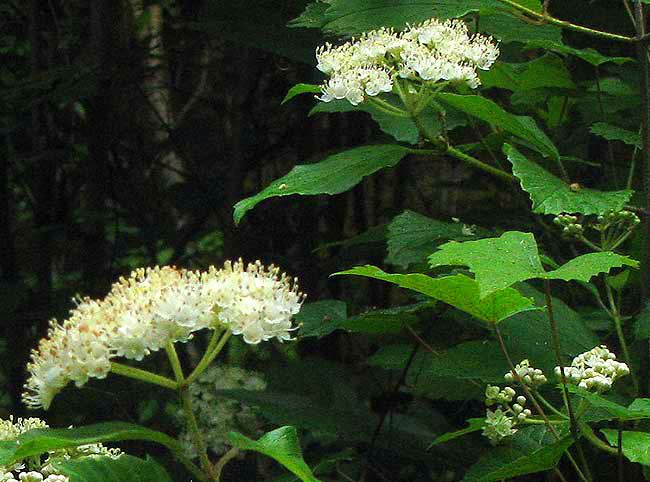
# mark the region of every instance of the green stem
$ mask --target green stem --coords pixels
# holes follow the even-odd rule
[[[154,384],[174,390],[178,390],[178,384],[174,381],[168,378],[151,372],[115,362],[111,362],[111,372],[127,377]]]
[[[187,421],[188,428],[192,442],[198,454],[201,467],[211,478],[215,482],[219,482],[219,474],[216,473],[215,468],[209,460],[207,453],[207,448],[204,440],[202,436],[195,416],[192,408],[192,404],[188,386],[185,385],[179,388],[179,393],[182,401],[183,411]]]
[[[177,382],[179,386],[182,386],[184,382],[184,376],[179,358],[173,343],[169,342],[165,348],[174,374]]]
[[[599,252],[603,251],[603,249],[590,241],[583,235],[581,235],[576,238],[577,239],[587,246],[593,250],[597,252]]]
[[[568,419],[567,415],[558,410],[549,402],[538,392],[538,391],[534,390],[532,392],[535,396],[537,398],[542,402],[542,404],[548,408],[556,415],[564,419]]]
[[[233,447],[225,453],[219,460],[215,465],[214,473],[216,474],[218,480],[220,479],[221,473],[226,464],[231,460],[236,457],[239,453],[239,448]]]
[[[637,42],[636,38],[611,33],[588,28],[555,18],[545,13],[540,13],[525,7],[512,0],[498,0],[503,3],[504,3],[529,16],[542,22],[558,26],[565,29],[579,32],[611,40],[626,42]]]
[[[380,110],[387,114],[398,117],[409,118],[410,116],[407,112],[397,107],[382,99],[375,97],[368,97],[368,102],[376,107]]]
[[[618,452],[617,448],[611,447],[596,436],[588,425],[584,424],[581,424],[580,429],[581,434],[594,446],[599,449],[604,451],[612,455],[617,456]]]
[[[221,351],[232,334],[231,330],[225,330],[219,340],[211,350],[206,350],[203,357],[192,372],[185,381],[185,385],[188,385],[194,382],[200,375],[212,362]],[[213,344],[211,339],[209,347]],[[212,339],[215,339],[214,334]]]
[[[618,339],[622,349],[624,358],[627,365],[630,370],[630,374],[632,378],[636,395],[639,391],[639,386],[636,374],[632,369],[631,359],[628,348],[622,328],[622,320],[617,306],[614,300],[612,289],[605,280],[605,287],[610,308],[610,314],[614,322]]]

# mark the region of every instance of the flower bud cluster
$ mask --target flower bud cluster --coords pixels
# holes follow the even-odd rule
[[[266,268],[258,262],[245,266],[242,261],[234,263],[226,262],[222,269],[211,268],[205,272],[190,271],[168,267],[158,267],[136,270],[127,278],[121,278],[103,300],[79,299],[70,317],[60,324],[55,320],[51,321],[48,336],[40,341],[38,350],[33,350],[32,359],[28,366],[30,377],[26,384],[23,399],[27,406],[48,408],[55,395],[72,381],[80,388],[91,378],[104,378],[111,371],[111,358],[122,356],[128,359],[140,360],[151,352],[156,351],[170,343],[189,340],[194,332],[203,329],[225,328],[242,335],[245,342],[254,344],[271,339],[290,340],[290,333],[293,329],[291,319],[300,309],[305,296],[297,291],[297,284],[273,266]]]
[[[563,235],[567,237],[577,237],[582,235],[584,230],[582,224],[578,223],[578,217],[572,215],[566,214],[562,214],[555,217],[553,221],[555,224],[563,228],[562,231]]]
[[[347,99],[352,105],[358,105],[368,96],[375,96],[392,90],[395,76],[423,82],[454,81],[463,82],[475,89],[480,83],[475,69],[488,70],[499,55],[499,49],[492,39],[478,34],[470,35],[465,23],[460,20],[449,20],[442,22],[435,19],[430,19],[398,33],[391,29],[384,28],[364,33],[361,37],[337,46],[327,43],[316,50],[317,68],[330,77],[322,87],[322,94],[318,99],[326,103],[334,99]]]
[[[509,371],[504,376],[505,381],[509,383],[516,382],[517,378],[516,373],[523,383],[530,387],[535,388],[547,382],[547,379],[541,370],[531,367],[528,359],[525,359],[515,366],[515,372]]]
[[[237,389],[257,391],[266,389],[266,383],[261,374],[256,372],[229,366],[212,366],[200,375],[196,382],[189,386],[194,414],[207,446],[211,451],[218,455],[225,453],[230,448],[225,436],[230,431],[238,431],[250,436],[256,435],[259,428],[263,425],[263,421],[252,407],[237,400],[219,396],[217,391]],[[190,459],[197,457],[198,453],[192,443],[192,439],[189,433],[182,432],[180,438]],[[179,407],[176,416],[186,426],[183,411]]]
[[[608,350],[606,346],[601,345],[575,357],[569,367],[564,367],[564,371],[567,382],[575,384],[584,389],[599,392],[603,392],[611,388],[615,380],[622,376],[628,375],[630,371],[627,365],[624,363],[616,361],[616,355]],[[559,378],[561,375],[561,370],[559,366],[555,368],[555,373]]]
[[[53,463],[58,461],[85,456],[100,455],[118,457],[123,453],[117,448],[107,448],[100,444],[89,444],[84,446],[55,450],[46,452],[44,461],[40,456],[27,458],[12,465],[0,467],[0,482],[66,482],[70,480],[67,476],[56,473]],[[15,419],[11,416],[6,420],[0,420],[0,441],[9,441],[17,439],[22,433],[38,428],[48,428],[48,424],[39,418]]]
[[[638,225],[640,221],[639,217],[634,213],[630,211],[617,211],[609,210],[595,218],[598,224],[597,229],[603,230],[615,225],[624,226],[631,229]]]
[[[492,444],[495,445],[505,438],[515,434],[517,430],[516,426],[524,421],[531,415],[531,410],[524,408],[527,399],[523,396],[516,396],[515,390],[507,385],[503,390],[496,386],[488,385],[485,392],[486,400],[486,406],[490,407],[496,404],[497,408],[494,411],[487,408],[485,423],[483,427],[483,435],[487,437]]]

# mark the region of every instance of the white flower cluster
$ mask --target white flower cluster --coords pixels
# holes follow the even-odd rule
[[[235,334],[242,334],[245,342],[254,344],[271,339],[289,340],[292,329],[291,317],[298,312],[305,296],[297,291],[297,285],[273,266],[266,268],[258,262],[245,266],[241,260],[235,263],[226,262],[223,269],[210,268],[207,272],[188,271],[171,267],[158,267],[136,270],[127,278],[121,278],[103,300],[80,299],[69,317],[61,325],[55,320],[51,321],[48,336],[40,341],[38,350],[33,350],[32,359],[28,366],[30,377],[26,384],[23,399],[27,406],[48,408],[54,396],[70,382],[82,387],[91,378],[105,378],[110,371],[112,358],[122,356],[128,359],[140,360],[151,352],[177,341],[187,341],[195,331],[205,328],[225,327]]]
[[[500,54],[498,47],[490,38],[478,34],[470,35],[466,24],[461,20],[449,20],[442,22],[435,19],[430,19],[398,33],[386,28],[365,33],[359,38],[335,47],[328,43],[316,49],[317,68],[330,77],[322,87],[322,94],[318,99],[326,103],[334,99],[347,99],[353,106],[363,102],[365,96],[375,96],[392,90],[395,75],[417,81],[437,82],[442,81],[462,81],[474,89],[480,84],[476,69],[488,70]]]
[[[587,390],[594,390],[597,392],[603,392],[611,388],[615,380],[619,377],[627,375],[631,372],[625,363],[616,361],[616,355],[608,350],[607,346],[601,345],[590,350],[575,357],[569,367],[564,367],[565,376],[569,383],[576,384],[580,387]],[[562,374],[559,366],[555,368],[555,373],[559,378]]]
[[[518,396],[515,398],[516,393],[514,389],[508,386],[502,389],[496,386],[488,385],[485,392],[486,400],[485,399],[486,406],[499,405],[494,411],[487,409],[485,423],[483,427],[483,435],[487,437],[491,444],[495,445],[505,438],[515,434],[517,430],[516,426],[525,420],[532,412],[524,407],[527,399],[523,396]],[[512,403],[514,399],[516,403]]]
[[[541,370],[531,367],[528,359],[524,359],[520,363],[516,365],[514,373],[511,371],[507,372],[504,376],[505,381],[509,383],[517,380],[516,373],[523,383],[530,387],[535,388],[547,382],[547,379]]]
[[[242,389],[247,390],[262,390],[266,389],[266,383],[259,373],[228,366],[212,366],[202,373],[196,382],[189,386],[190,394],[198,424],[208,447],[217,455],[225,453],[229,447],[224,434],[230,431],[238,431],[248,435],[254,435],[263,422],[251,407],[236,400],[216,395],[218,390]],[[185,431],[180,437],[189,457],[194,458],[198,456],[189,434]],[[184,412],[178,409],[177,416],[184,421]]]
[[[69,477],[56,473],[52,463],[56,461],[66,460],[83,456],[96,455],[103,455],[113,457],[119,457],[122,452],[118,449],[105,447],[101,444],[89,444],[73,448],[56,450],[45,453],[46,458],[43,462],[40,457],[32,457],[8,467],[0,467],[0,482],[69,482]],[[36,428],[47,428],[48,424],[39,418],[15,419],[11,415],[8,420],[0,420],[0,441],[6,441],[15,440],[23,433]]]

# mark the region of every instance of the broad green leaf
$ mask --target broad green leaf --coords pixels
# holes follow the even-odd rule
[[[637,267],[638,263],[630,258],[611,252],[588,253],[575,258],[553,271],[546,272],[541,263],[536,242],[532,234],[510,231],[497,238],[489,238],[473,241],[458,242],[454,241],[443,244],[436,252],[429,256],[429,263],[432,268],[447,265],[455,265],[466,266],[475,274],[482,298],[510,286],[515,283],[535,278],[550,279],[589,281],[591,277],[602,272],[607,272],[612,268],[625,265]]]
[[[524,43],[533,40],[554,42],[558,43],[562,41],[562,30],[557,26],[548,24],[544,25],[532,24],[522,20],[516,16],[503,12],[503,3],[500,7],[494,8],[483,8],[479,10],[481,16],[480,25],[480,31],[495,37],[504,43],[515,42],[519,42]]]
[[[444,103],[506,131],[528,143],[541,153],[554,159],[559,159],[559,154],[555,146],[544,132],[540,130],[533,119],[529,117],[514,115],[504,110],[494,102],[478,95],[462,95],[447,93],[438,93],[436,99]]]
[[[632,462],[636,462],[650,467],[650,433],[634,431],[622,431],[622,451],[624,456]],[[604,435],[611,446],[618,447],[618,431],[613,429],[602,429],[600,430]]]
[[[305,93],[320,93],[321,89],[320,85],[308,84],[303,83],[299,83],[290,88],[285,97],[280,104],[284,104],[296,96]]]
[[[272,197],[296,194],[306,195],[325,194],[337,194],[349,189],[362,180],[362,178],[386,167],[395,166],[410,150],[398,145],[369,145],[342,152],[331,156],[320,162],[313,164],[295,166],[286,176],[276,180],[259,193],[253,196],[238,202],[234,207],[234,216],[235,223],[239,223],[244,214],[261,201]]]
[[[338,300],[320,300],[315,302],[304,304],[299,313],[294,316],[295,320],[300,327],[299,336],[304,337],[315,336],[320,338],[329,334],[336,330],[342,322],[347,319],[347,306],[345,302]]]
[[[602,137],[607,140],[611,140],[620,141],[624,143],[635,147],[642,150],[642,141],[639,133],[625,129],[609,124],[602,122],[592,124],[590,131],[594,134]]]
[[[555,55],[548,54],[531,61],[523,63],[496,62],[490,70],[480,72],[480,77],[484,88],[497,87],[506,89],[516,92],[523,92],[538,88],[557,88],[572,89],[576,87],[563,61]]]
[[[232,445],[242,450],[249,450],[258,452],[273,458],[305,482],[319,482],[303,459],[300,445],[295,427],[285,426],[267,433],[256,441],[252,440],[237,432],[229,432],[226,436]]]
[[[520,295],[516,290],[509,288],[494,292],[490,295],[482,298],[479,297],[479,285],[475,280],[463,275],[457,275],[438,278],[432,278],[423,274],[389,274],[376,267],[368,265],[333,274],[337,275],[356,275],[378,279],[390,282],[402,287],[421,293],[446,303],[489,323],[497,323],[519,312],[536,308],[531,300]]]
[[[457,240],[472,239],[472,236],[463,233],[463,223],[449,223],[435,220],[412,211],[407,210],[395,217],[388,226],[388,234],[387,238],[388,252],[385,262],[405,268],[410,264],[423,261],[431,252],[435,244],[443,240]]]
[[[288,27],[299,28],[322,28],[327,22],[326,11],[329,7],[329,3],[317,1],[307,5],[304,12],[298,17],[290,21],[287,25]]]
[[[611,414],[615,418],[623,420],[638,420],[650,418],[650,399],[646,398],[637,398],[627,407],[610,400],[599,394],[591,392],[575,385],[568,384],[567,388],[571,393],[575,393],[589,402],[593,406],[604,410]]]
[[[494,384],[503,383],[503,376],[508,370],[507,363],[496,341],[471,341],[456,345],[448,349],[429,354],[421,366],[427,371],[440,376],[462,379],[472,379]],[[388,345],[380,349],[367,359],[368,365],[381,367],[385,369],[398,369],[403,366],[412,350],[412,346],[406,345]]]
[[[566,436],[557,441],[546,444],[541,444],[538,436],[539,430],[528,430],[535,427],[526,427],[517,433],[510,444],[498,447],[490,451],[468,470],[462,482],[488,482],[508,479],[522,475],[550,470],[557,465],[565,450],[573,444],[572,436]]]
[[[420,139],[418,128],[410,116],[402,117],[387,113],[368,101],[354,106],[346,100],[334,100],[326,103],[320,102],[310,111],[309,116],[318,113],[347,112],[357,111],[368,113],[384,132],[394,137],[398,141],[416,145]],[[442,133],[443,129],[452,130],[457,127],[467,125],[466,115],[452,108],[444,109],[444,127],[441,118],[443,109],[437,105],[431,104],[424,108],[420,115],[420,120],[426,127],[432,135],[438,135]],[[383,99],[401,109],[401,102],[394,96],[384,95]]]
[[[380,224],[382,225],[372,226],[362,233],[356,236],[346,239],[324,243],[315,248],[314,253],[332,247],[340,246],[344,248],[349,248],[357,246],[372,244],[377,244],[379,243],[384,244],[387,236],[387,224]]]
[[[70,482],[172,482],[171,478],[164,469],[153,458],[141,459],[127,454],[123,454],[116,458],[105,456],[89,456],[61,461],[52,463],[57,472],[70,478]]]
[[[0,442],[0,465],[7,466],[28,457],[54,450],[101,442],[109,442],[125,440],[143,440],[155,442],[163,445],[177,453],[182,453],[183,449],[178,441],[161,432],[152,430],[133,424],[122,422],[106,422],[77,428],[57,429],[47,428],[30,430],[20,435],[15,441]]]
[[[468,425],[466,428],[452,432],[449,432],[439,436],[433,441],[430,447],[449,441],[464,435],[468,433],[471,433],[482,429],[485,422],[485,418],[472,418],[468,420],[467,419]]]
[[[393,333],[397,333],[401,332],[405,324],[411,324],[416,323],[418,319],[415,313],[423,309],[430,308],[433,304],[428,301],[407,305],[394,307],[385,309],[371,310],[349,318],[339,324],[339,327],[350,332],[360,332],[374,334]]]
[[[587,215],[594,214],[601,214],[607,210],[621,210],[629,200],[634,191],[628,190],[605,192],[582,187],[578,192],[572,191],[567,183],[555,176],[539,165],[527,159],[513,146],[506,144],[503,149],[513,166],[513,173],[520,181],[522,189],[528,193],[533,203],[533,212],[546,214],[579,213]]]
[[[526,43],[526,48],[531,49],[542,48],[563,55],[571,55],[579,58],[595,66],[601,65],[605,63],[610,62],[617,64],[621,64],[627,62],[635,62],[635,59],[628,57],[614,57],[606,56],[591,48],[582,49],[578,49],[571,47],[559,42],[540,40],[532,40]]]

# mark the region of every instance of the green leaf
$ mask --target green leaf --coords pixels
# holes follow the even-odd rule
[[[466,421],[470,424],[466,428],[452,432],[449,432],[439,436],[432,442],[430,447],[449,441],[464,435],[468,433],[471,433],[482,429],[485,422],[485,418],[472,418]]]
[[[284,104],[296,96],[305,93],[321,93],[321,86],[312,84],[299,83],[290,88],[285,97],[280,104]]]
[[[517,93],[539,88],[552,88],[575,89],[575,85],[563,61],[555,55],[548,54],[531,61],[523,63],[516,63],[496,62],[490,70],[480,72],[480,77],[484,88],[497,87],[507,89]]]
[[[477,95],[462,95],[447,93],[438,93],[436,99],[504,130],[528,143],[541,153],[554,159],[559,159],[559,154],[555,146],[544,132],[540,130],[532,118],[510,114],[493,101]]]
[[[327,22],[326,11],[329,7],[329,3],[317,1],[307,5],[304,12],[298,17],[290,21],[287,25],[288,27],[299,28],[322,28]]]
[[[504,43],[515,42],[520,42],[524,43],[533,40],[554,42],[558,43],[562,41],[562,30],[557,26],[548,24],[544,25],[534,24],[521,20],[518,16],[508,14],[503,12],[503,3],[500,7],[494,8],[481,8],[479,11],[480,15],[480,30],[495,37]]]
[[[69,477],[71,482],[173,482],[163,467],[151,458],[143,459],[124,454],[116,458],[105,456],[89,456],[61,461],[53,462],[56,472]]]
[[[473,237],[463,234],[463,223],[449,223],[438,221],[411,211],[407,210],[395,217],[388,226],[388,234],[387,238],[388,252],[385,262],[405,268],[412,263],[423,261],[431,252],[436,243],[442,240],[456,240],[469,239]]]
[[[621,210],[629,200],[634,191],[629,190],[605,192],[582,187],[578,192],[572,191],[568,184],[550,173],[542,167],[526,158],[513,146],[506,144],[503,149],[513,166],[513,174],[520,180],[522,189],[528,193],[533,203],[533,212],[546,214],[579,213],[586,215],[595,214],[601,214],[607,210]]]
[[[28,457],[55,450],[93,443],[127,440],[143,440],[155,442],[165,446],[180,454],[183,450],[178,441],[161,432],[155,431],[133,424],[122,422],[105,422],[77,428],[57,429],[47,428],[30,430],[20,435],[15,441],[0,442],[0,465],[7,466]]]
[[[479,285],[475,280],[463,275],[457,275],[438,278],[432,278],[423,274],[388,274],[376,267],[368,265],[333,274],[337,275],[355,275],[384,280],[426,295],[455,307],[489,323],[497,323],[519,312],[536,308],[531,300],[520,295],[516,290],[509,288],[495,292],[488,296],[479,298]]]
[[[566,45],[560,42],[540,40],[532,40],[526,43],[526,49],[533,49],[540,48],[564,55],[571,55],[579,58],[595,66],[601,65],[605,63],[610,62],[617,64],[621,64],[627,62],[634,62],[635,59],[628,57],[614,57],[606,56],[591,48],[581,49],[577,49]]]
[[[429,301],[425,302],[417,303],[385,309],[371,310],[348,319],[340,323],[339,327],[350,332],[360,332],[373,334],[396,333],[401,332],[405,324],[412,324],[417,322],[418,318],[414,313],[423,309],[430,308],[433,304]]]
[[[461,379],[471,379],[494,384],[503,383],[503,376],[508,370],[508,365],[496,341],[472,341],[456,345],[446,350],[431,353],[421,365],[422,369],[440,376]],[[381,367],[385,369],[397,369],[402,368],[413,347],[406,345],[389,345],[381,348],[367,359],[368,365]]]
[[[347,318],[347,306],[345,302],[338,300],[321,300],[312,303],[308,303],[303,305],[299,313],[294,317],[300,328],[299,334],[301,338],[306,337],[315,336],[320,338],[329,334],[336,330]]]
[[[594,134],[602,137],[607,140],[611,140],[620,141],[624,143],[635,147],[642,150],[642,141],[639,133],[625,129],[609,124],[602,122],[592,124],[590,131]]]
[[[637,340],[643,340],[650,339],[650,303],[646,303],[644,307],[640,313],[635,317],[634,328],[634,333]]]
[[[295,427],[285,426],[267,433],[256,441],[252,440],[237,432],[229,432],[226,436],[232,445],[242,450],[249,450],[259,452],[276,460],[302,480],[306,482],[319,482],[303,459],[300,445]]]
[[[650,465],[650,433],[634,431],[622,431],[622,451],[624,456],[632,462],[636,462],[645,465]],[[618,431],[613,429],[602,429],[600,430],[604,435],[611,446],[618,447]]]
[[[245,213],[261,201],[272,197],[296,194],[306,195],[325,194],[337,194],[349,189],[362,180],[362,178],[386,167],[395,166],[410,150],[398,145],[371,145],[357,148],[333,155],[320,162],[313,164],[296,166],[285,176],[273,182],[258,194],[238,202],[234,207],[234,216],[235,223],[239,223]]]
[[[557,465],[565,450],[573,444],[572,436],[566,436],[557,441],[547,444],[540,443],[537,435],[541,430],[527,430],[535,427],[526,427],[528,428],[519,430],[511,444],[498,447],[490,451],[468,470],[462,482],[488,482],[513,478],[522,475],[550,470]]]
[[[591,392],[575,385],[567,384],[568,392],[575,393],[589,402],[594,407],[602,409],[611,414],[613,418],[617,418],[625,421],[646,419],[650,418],[650,399],[646,398],[637,398],[627,407],[612,401],[599,394]]]
[[[458,242],[454,241],[443,244],[436,252],[429,256],[429,263],[432,268],[447,265],[467,266],[476,276],[476,281],[480,288],[481,298],[520,282],[536,278],[543,279],[551,279],[589,281],[591,277],[602,272],[607,272],[612,268],[625,265],[637,267],[638,263],[630,258],[611,252],[588,253],[573,259],[557,269],[547,272],[543,268],[534,236],[530,233],[523,233],[515,231],[508,231],[498,238],[489,238],[473,241]]]

